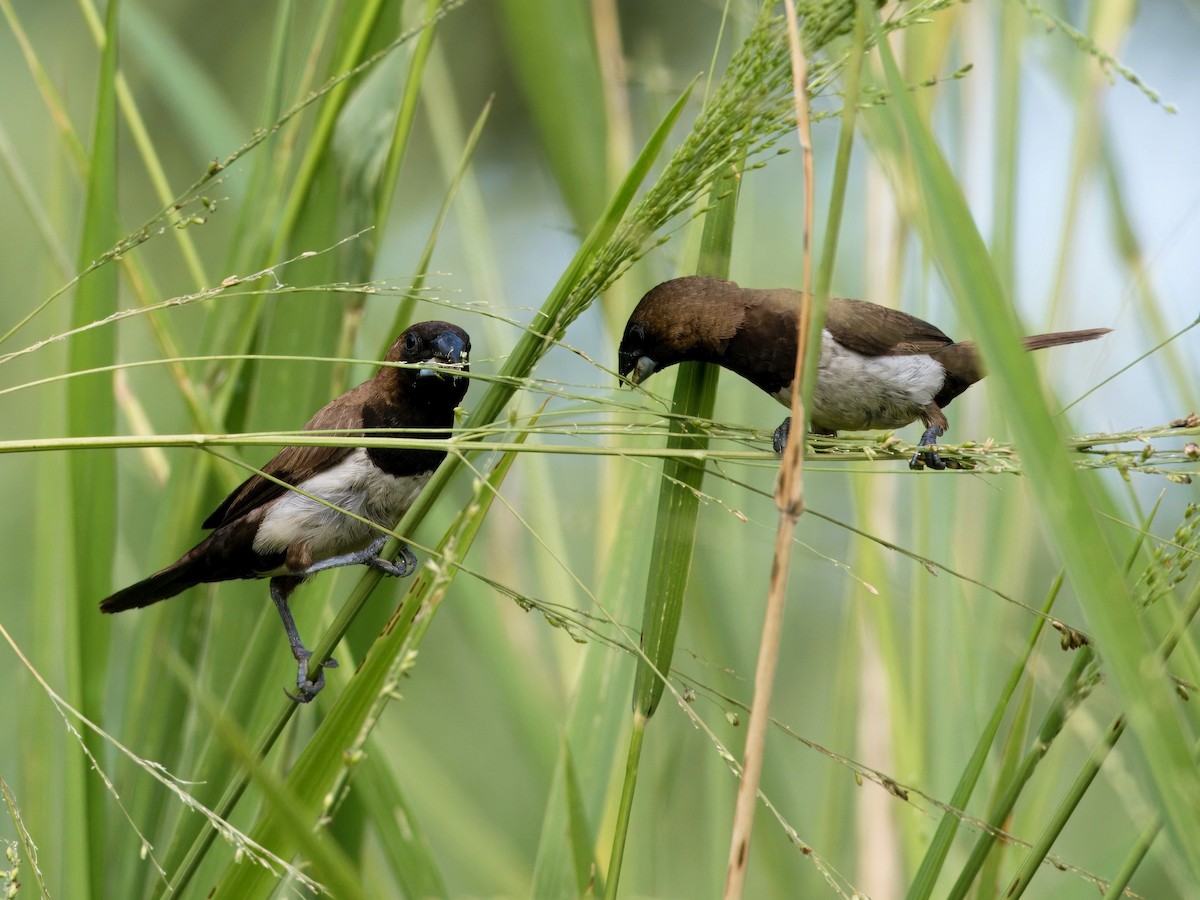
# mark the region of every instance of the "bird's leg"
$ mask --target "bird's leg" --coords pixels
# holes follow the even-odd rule
[[[778,426],[773,435],[772,444],[774,451],[778,454],[782,455],[787,443],[790,432],[791,417],[789,416]]]
[[[911,459],[909,465],[911,469],[919,469],[926,465],[935,470],[944,470],[948,465],[936,454],[937,439],[944,434],[948,424],[945,415],[937,404],[931,402],[923,408],[921,416],[926,428],[917,446],[935,448],[927,450],[918,450]]]
[[[285,693],[296,702],[305,703],[309,702],[321,691],[325,684],[324,668],[335,668],[339,664],[332,658],[326,659],[321,665],[322,669],[315,680],[309,679],[308,662],[313,654],[301,640],[288,603],[290,594],[304,579],[293,576],[281,576],[270,579],[270,591],[272,599],[282,620],[289,642],[291,651],[298,665],[297,680],[297,694]]]
[[[384,559],[379,554],[387,540],[387,535],[382,535],[366,548],[316,562],[297,574],[306,576],[331,568],[355,565],[363,565],[380,570],[387,574],[397,577],[404,577],[414,570],[417,562],[416,557],[406,545],[401,545],[399,559],[395,561]]]

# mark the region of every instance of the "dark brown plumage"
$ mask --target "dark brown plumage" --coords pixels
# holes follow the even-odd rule
[[[272,598],[279,611],[299,666],[295,699],[307,702],[324,686],[324,673],[311,681],[306,666],[310,653],[300,640],[288,606],[289,593],[316,571],[360,563],[399,577],[409,573],[417,560],[405,546],[397,563],[378,556],[387,538],[375,526],[392,529],[445,456],[445,451],[421,449],[287,446],[261,468],[270,479],[255,473],[232,492],[202,524],[213,532],[171,565],[100,602],[101,611],[111,613],[151,605],[198,584],[236,579],[269,577]],[[463,330],[447,322],[431,321],[410,326],[390,347],[385,361],[412,367],[383,366],[374,377],[325,405],[304,427],[312,431],[372,429],[371,436],[434,438],[448,436],[455,410],[467,391],[470,339]]]
[[[828,303],[810,420],[814,433],[832,435],[839,431],[901,427],[919,419],[927,426],[920,445],[931,448],[949,425],[942,409],[985,374],[974,342],[956,342],[929,323],[905,313],[864,301],[831,298]],[[618,372],[636,384],[660,369],[685,361],[710,362],[734,371],[786,405],[790,405],[795,362],[800,293],[789,289],[757,290],[703,275],[665,281],[646,294],[630,315],[619,349]],[[1092,340],[1109,332],[1107,328],[1028,336],[1023,343],[1030,350]],[[932,448],[913,457],[914,468],[923,460],[935,469],[945,467]],[[777,428],[774,445],[781,452],[788,435],[790,418]]]

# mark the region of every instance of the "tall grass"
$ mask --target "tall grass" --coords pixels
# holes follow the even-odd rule
[[[620,326],[641,291],[678,272],[711,271],[757,287],[799,283],[802,185],[793,134],[789,55],[780,10],[741,4],[671,13],[604,0],[497,4],[348,0],[340,4],[35,6],[0,0],[0,61],[10,92],[0,110],[0,167],[20,202],[5,205],[0,370],[7,587],[0,606],[11,701],[0,759],[4,887],[61,897],[580,895],[715,896],[721,888],[776,520],[769,436],[783,411],[732,376],[681,367],[638,391],[618,389],[612,367]],[[972,469],[913,475],[903,463],[915,434],[844,436],[810,442],[747,895],[1007,896],[1186,895],[1199,883],[1194,644],[1197,456],[1188,310],[1172,288],[1178,264],[1161,232],[1138,227],[1174,190],[1139,171],[1172,162],[1166,142],[1130,167],[1117,144],[1125,116],[1158,123],[1168,115],[1137,72],[1163,21],[1125,1],[1058,8],[932,2],[883,7],[854,44],[854,2],[799,3],[814,99],[817,221],[843,217],[831,291],[901,306],[979,342],[993,375],[953,405],[946,451]],[[354,570],[324,573],[296,595],[300,631],[341,662],[317,702],[298,708],[282,696],[293,666],[263,583],[227,583],[109,621],[95,603],[186,550],[222,495],[286,442],[362,443],[362,438],[295,434],[314,409],[367,375],[398,328],[434,316],[460,322],[473,336],[472,384],[448,459],[396,530],[425,565],[404,582]],[[862,91],[850,179],[830,187],[845,67],[860,59]],[[1020,331],[1114,325],[1105,342],[1030,358],[1016,349]],[[1069,136],[1038,109],[1051,103],[1078,124]],[[1050,204],[1040,170],[1050,165],[1062,190]]]

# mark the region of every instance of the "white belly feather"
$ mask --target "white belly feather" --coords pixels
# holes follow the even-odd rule
[[[380,534],[366,524],[293,491],[289,491],[270,506],[255,535],[252,549],[261,554],[282,552],[295,543],[307,543],[314,562],[367,547]],[[336,466],[304,482],[300,487],[307,493],[389,529],[394,526],[428,480],[429,474],[396,477],[386,474],[372,463],[364,449],[355,449]]]
[[[926,354],[869,357],[838,344],[827,331],[823,331],[811,420],[815,427],[828,431],[897,428],[908,424],[918,418],[922,409],[933,400],[944,384],[946,372],[941,365]],[[790,406],[791,392],[790,387],[773,395],[782,403]]]

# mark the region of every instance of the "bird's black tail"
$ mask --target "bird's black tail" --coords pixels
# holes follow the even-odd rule
[[[196,570],[198,561],[193,553],[189,553],[174,563],[143,580],[111,595],[100,602],[100,610],[105,613],[115,613],[130,609],[144,607],[176,595],[204,580]]]

